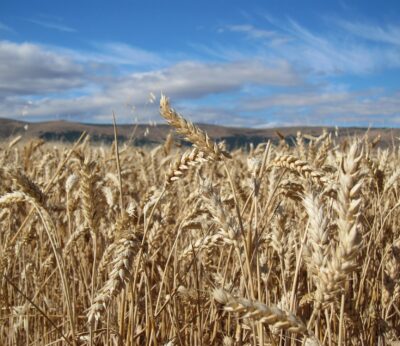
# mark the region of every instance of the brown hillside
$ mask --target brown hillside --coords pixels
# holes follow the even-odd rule
[[[22,135],[24,140],[28,140],[32,138],[41,138],[46,140],[71,142],[77,139],[83,131],[89,132],[93,142],[111,142],[113,139],[113,126],[109,124],[88,124],[60,121],[41,122],[31,123],[8,119],[0,118],[0,140],[8,140],[18,135]],[[286,140],[289,144],[293,143],[298,131],[310,135],[317,136],[321,134],[323,127],[300,127],[266,128],[262,129],[246,128],[228,127],[203,124],[199,124],[213,139],[220,140],[225,140],[229,147],[234,147],[246,145],[250,143],[258,144],[267,140],[271,140],[275,142],[279,140],[278,132],[284,136]],[[162,142],[170,131],[170,126],[163,124],[159,124],[154,126],[144,125],[125,125],[118,125],[119,140],[123,141],[127,140],[133,136],[137,145],[152,144],[156,144]],[[388,146],[397,141],[396,137],[400,137],[400,129],[380,128],[341,128],[339,131],[340,136],[344,138],[352,135],[362,136],[368,131],[371,138],[381,135],[381,145]],[[326,128],[330,131],[334,131],[334,128]],[[27,131],[25,128],[27,124]]]

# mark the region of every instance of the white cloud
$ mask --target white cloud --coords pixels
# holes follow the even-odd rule
[[[109,118],[113,109],[122,117],[131,118],[131,105],[136,106],[136,115],[144,117],[153,116],[153,120],[158,118],[157,106],[147,104],[150,91],[157,95],[163,92],[175,100],[191,100],[221,93],[240,92],[246,85],[275,86],[292,86],[301,82],[300,78],[287,63],[280,61],[269,65],[257,60],[216,63],[202,63],[194,61],[183,61],[164,68],[155,69],[144,72],[138,72],[104,75],[97,75],[98,70],[90,70],[91,60],[77,61],[71,58],[75,55],[68,52],[62,55],[62,50],[54,52],[35,44],[19,44],[8,42],[0,42],[0,63],[0,73],[3,77],[0,83],[0,94],[3,98],[3,106],[0,110],[0,116],[23,116],[27,118],[50,118],[56,115],[63,117],[73,117],[86,116],[86,121]],[[204,115],[197,114],[201,117],[192,120],[204,120]],[[215,109],[216,114],[222,114],[221,110]],[[50,95],[51,91],[58,94]]]
[[[41,94],[50,92],[65,91],[66,89],[75,88],[83,85],[83,81],[84,69],[66,57],[52,52],[48,52],[40,46],[28,43],[18,44],[6,41],[0,41],[0,98],[9,95],[30,95]]]
[[[162,91],[178,97],[193,98],[240,89],[247,84],[252,84],[282,86],[288,86],[295,85],[300,82],[300,78],[295,73],[288,64],[283,62],[268,66],[257,60],[248,60],[246,61],[219,63],[201,63],[192,61],[182,62],[165,69],[142,73],[138,73],[131,76],[126,82],[133,85],[140,85],[146,89],[152,89],[157,92]]]
[[[251,99],[244,102],[243,105],[247,110],[258,110],[267,109],[271,107],[307,107],[320,105],[342,102],[350,100],[354,95],[351,95],[347,92],[343,92],[329,93],[325,92],[311,93],[304,93],[299,93],[283,94],[273,95],[268,97],[255,99]]]
[[[274,27],[264,29],[248,24],[224,26],[220,38],[227,32],[234,33],[245,40],[234,46],[214,41],[203,45],[193,43],[191,47],[197,47],[209,57],[207,62],[189,58],[183,59],[177,54],[169,57],[119,42],[92,43],[91,50],[83,51],[26,43],[19,44],[0,40],[0,98],[2,102],[0,117],[24,117],[28,119],[52,119],[56,116],[73,120],[109,122],[114,110],[120,122],[130,121],[137,116],[142,123],[151,120],[160,121],[157,103],[148,103],[150,92],[158,97],[162,92],[170,97],[175,107],[193,121],[239,126],[267,127],[278,126],[331,124],[352,124],[370,122],[380,125],[383,118],[388,123],[395,123],[400,116],[400,94],[395,91],[388,93],[384,90],[368,89],[368,84],[359,92],[351,91],[351,75],[356,74],[363,75],[400,67],[400,51],[398,41],[398,26],[375,27],[371,25],[334,21],[328,31],[312,31],[291,19],[284,22],[271,22]],[[341,88],[337,81],[336,76],[350,77],[346,81],[350,87]],[[344,41],[343,32],[347,35]]]
[[[369,90],[362,92],[338,91],[331,91],[318,90],[311,92],[284,93],[272,96],[249,99],[241,103],[240,108],[244,111],[263,111],[271,116],[279,114],[279,118],[282,124],[291,124],[292,126],[298,124],[302,121],[303,125],[331,125],[361,123],[366,123],[371,122],[381,126],[383,122],[388,125],[393,124],[392,120],[400,116],[400,93],[385,94],[376,90]]]
[[[390,121],[391,117],[400,116],[400,93],[396,93],[392,95],[380,95],[369,97],[350,97],[346,102],[338,103],[333,102],[316,108],[313,113],[317,116],[322,115],[338,117],[342,115],[349,116],[359,116],[361,120],[363,116],[374,116],[377,118],[384,117]]]

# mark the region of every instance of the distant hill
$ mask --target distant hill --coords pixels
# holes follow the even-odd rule
[[[0,118],[0,140],[10,140],[18,135],[22,135],[24,140],[28,140],[32,138],[40,138],[50,141],[58,141],[73,142],[80,136],[83,131],[89,133],[93,142],[111,143],[114,138],[113,126],[109,124],[104,125],[100,124],[89,124],[60,121],[56,121],[32,123],[2,118]],[[267,128],[263,129],[228,127],[203,124],[197,125],[207,132],[211,138],[221,141],[224,140],[230,148],[242,146],[252,143],[256,144],[270,140],[274,142],[279,142],[279,138],[278,132],[289,144],[294,143],[297,132],[300,131],[304,134],[316,136],[320,135],[324,128],[322,127],[299,127]],[[154,126],[139,124],[141,125],[118,125],[118,135],[121,142],[133,137],[136,145],[148,145],[161,143],[172,129],[167,125],[161,124]],[[387,146],[397,142],[396,137],[400,137],[400,129],[380,128],[373,128],[368,131],[371,138],[381,135],[381,146]],[[339,133],[342,138],[354,135],[362,136],[369,130],[366,128],[340,128]],[[329,131],[334,131],[334,128],[325,128]]]

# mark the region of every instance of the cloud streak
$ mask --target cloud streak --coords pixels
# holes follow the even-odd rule
[[[293,45],[289,46],[283,51],[286,57],[292,56],[297,57],[294,61],[298,64],[304,63],[317,72],[329,74],[341,74],[345,73],[356,74],[362,74],[369,73],[389,67],[396,68],[400,67],[400,50],[396,47],[391,46],[387,47],[380,47],[368,45],[358,41],[354,38],[348,38],[344,41],[341,35],[322,36],[311,32],[301,25],[293,20],[289,21],[288,31],[296,40]]]
[[[44,28],[55,30],[62,32],[73,33],[77,32],[77,30],[71,27],[65,25],[61,23],[45,21],[46,20],[36,19],[27,19],[28,22],[38,25]]]
[[[391,25],[384,28],[378,26],[355,23],[343,20],[331,19],[327,28],[318,32],[312,31],[293,19],[278,20],[270,16],[265,17],[270,28],[266,30],[249,24],[231,25],[226,26],[222,33],[229,31],[235,33],[253,41],[254,45],[253,50],[248,50],[248,55],[255,51],[262,55],[285,60],[300,68],[311,70],[317,74],[333,75],[346,74],[360,75],[373,73],[383,69],[400,67],[400,27]],[[232,48],[226,47],[227,52]]]
[[[273,30],[267,30],[261,29],[249,24],[242,24],[238,25],[228,25],[224,27],[219,29],[219,32],[222,33],[227,31],[235,33],[240,33],[245,35],[248,39],[257,41],[261,40],[275,46],[287,43],[290,39],[289,37],[278,32]]]
[[[10,32],[14,32],[14,30],[12,28],[5,24],[1,22],[0,23],[0,31]]]
[[[352,22],[341,20],[336,20],[337,25],[342,28],[349,33],[364,39],[368,41],[371,41],[379,43],[383,43],[391,45],[400,46],[400,26],[396,25],[380,26],[357,22]]]

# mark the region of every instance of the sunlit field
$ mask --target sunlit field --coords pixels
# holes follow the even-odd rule
[[[391,147],[382,149],[378,139],[368,135],[339,141],[337,133],[322,132],[318,138],[299,132],[294,144],[282,139],[279,144],[268,143],[228,151],[223,143],[215,143],[206,133],[173,110],[166,98],[161,97],[160,112],[176,133],[193,145],[189,148],[176,146],[171,134],[162,145],[154,147],[138,147],[114,141],[110,146],[94,145],[85,133],[75,144],[47,143],[36,139],[26,142],[10,141],[2,144],[0,150],[0,345],[250,345],[388,345],[400,338],[399,319],[400,232],[399,221],[400,156],[397,138]]]

